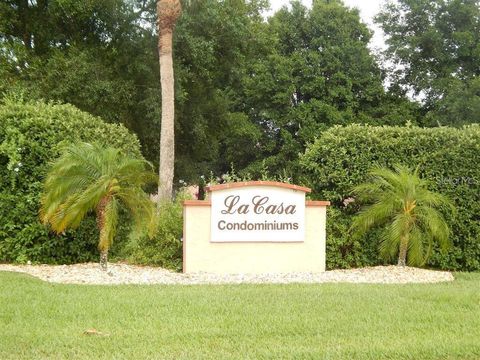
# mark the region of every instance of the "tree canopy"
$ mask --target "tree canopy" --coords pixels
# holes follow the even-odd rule
[[[383,125],[425,124],[432,126],[478,122],[479,96],[480,38],[478,0],[402,0],[387,6],[378,18],[388,37],[387,57],[400,67],[385,69],[368,47],[371,32],[361,20],[357,10],[346,7],[341,0],[317,0],[309,9],[296,0],[266,19],[263,14],[269,3],[265,0],[197,0],[182,1],[183,15],[177,22],[174,37],[175,104],[175,180],[198,181],[200,175],[221,175],[233,165],[239,171],[254,176],[266,169],[273,175],[300,176],[296,161],[307,145],[332,125],[356,123]],[[122,124],[138,135],[144,156],[155,164],[158,160],[161,106],[154,0],[116,0],[96,1],[55,0],[47,1],[5,0],[0,3],[0,92],[22,92],[26,97],[70,103],[109,122]],[[409,89],[425,97],[422,103],[410,100],[406,95]],[[391,79],[391,86],[385,90],[385,78]]]
[[[311,142],[323,131],[332,125],[354,123],[404,124],[408,120],[416,120],[413,111],[401,97],[395,105],[385,91],[382,83],[383,77],[382,72],[368,48],[371,32],[360,19],[358,11],[345,7],[341,1],[316,1],[310,10],[298,1],[292,1],[291,9],[284,7],[271,17],[266,28],[271,45],[267,55],[253,61],[249,69],[249,76],[244,78],[245,90],[245,110],[253,123],[261,129],[261,138],[256,145],[256,162],[251,163],[248,169],[254,172],[265,164],[273,172],[285,171],[293,176],[299,172],[295,164],[299,153],[303,152],[307,143]]]
[[[425,123],[429,125],[460,125],[479,121],[480,90],[478,78],[480,74],[480,0],[400,0],[388,2],[383,11],[378,15],[377,19],[387,36],[386,57],[396,65],[391,75],[394,82],[412,90],[414,94],[424,98]]]

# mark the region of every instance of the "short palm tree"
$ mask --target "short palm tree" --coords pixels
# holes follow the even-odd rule
[[[144,160],[123,155],[117,148],[104,148],[98,145],[85,143],[70,145],[58,160],[54,162],[46,178],[41,202],[40,217],[44,224],[49,224],[56,233],[62,233],[68,228],[75,229],[88,212],[95,211],[98,226],[100,233],[99,237],[100,263],[103,269],[107,270],[108,252],[115,235],[121,202],[130,211],[134,224],[132,231],[141,232],[148,228],[152,234],[154,228],[155,206],[141,187],[148,183],[156,181],[156,177],[152,171],[150,164]]]
[[[450,246],[449,237],[449,229],[442,215],[438,210],[440,207],[447,206],[454,210],[448,199],[427,189],[428,183],[418,176],[418,169],[412,173],[408,168],[397,165],[393,171],[385,168],[378,168],[369,172],[373,180],[353,188],[358,200],[372,204],[363,209],[354,219],[352,228],[358,236],[364,235],[368,230],[375,226],[382,226],[384,231],[380,247],[380,254],[385,259],[392,259],[398,253],[398,266],[405,266],[408,258],[408,265],[418,266],[424,265],[430,255],[434,241],[438,241],[441,249],[445,250]]]

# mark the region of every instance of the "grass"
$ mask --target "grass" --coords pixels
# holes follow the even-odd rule
[[[454,283],[418,285],[364,285],[342,284],[298,285],[164,286],[90,286],[50,284],[22,274],[0,272],[0,359],[343,359],[480,359],[480,274],[457,274]],[[111,336],[83,335],[84,330],[94,328]]]

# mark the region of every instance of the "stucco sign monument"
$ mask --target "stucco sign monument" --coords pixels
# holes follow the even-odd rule
[[[325,270],[325,229],[327,201],[306,201],[305,196],[311,189],[290,184],[265,181],[253,181],[215,185],[207,188],[208,200],[192,200],[184,202],[183,272],[244,273],[320,272]]]

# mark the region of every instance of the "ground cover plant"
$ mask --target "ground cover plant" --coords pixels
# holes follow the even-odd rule
[[[244,359],[423,359],[478,359],[480,355],[480,274],[457,274],[455,282],[434,284],[384,285],[336,284],[303,285],[299,284],[280,285],[144,286],[98,286],[49,284],[23,274],[0,272],[0,358],[5,359]],[[90,329],[91,335],[83,334]]]

